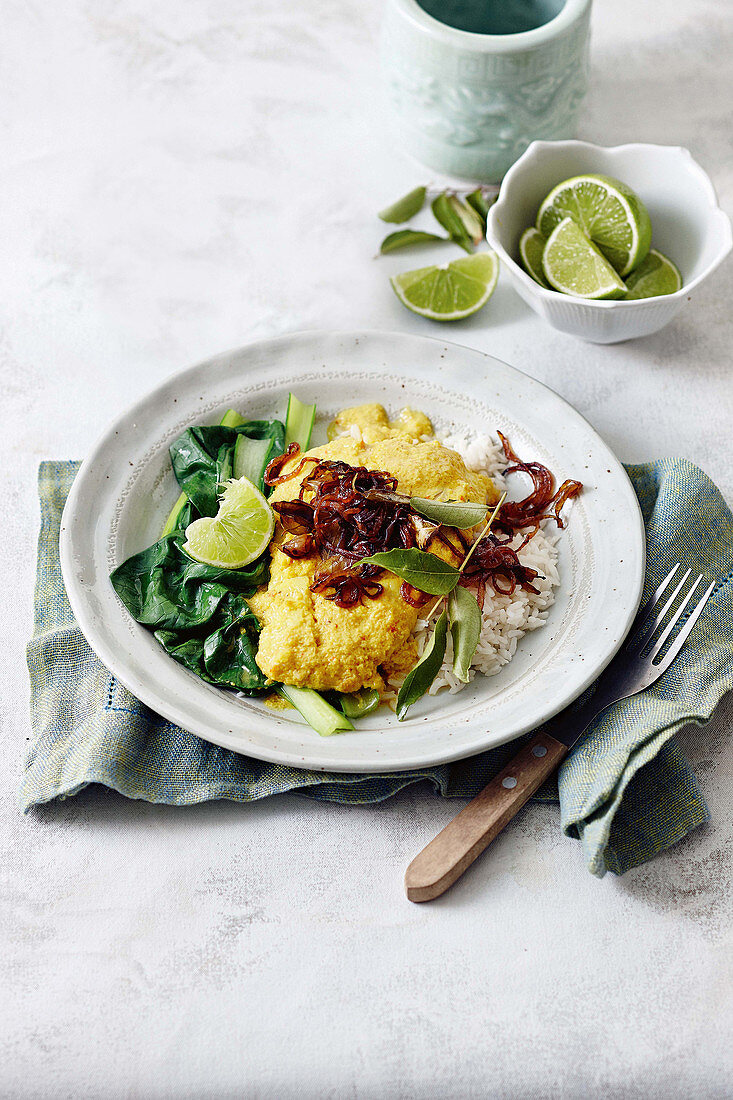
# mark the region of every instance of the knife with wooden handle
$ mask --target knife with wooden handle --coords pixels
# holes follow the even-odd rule
[[[569,750],[567,746],[546,733],[537,733],[520,751],[490,782],[419,854],[410,864],[405,875],[405,886],[408,899],[414,902],[430,901],[441,895],[457,880],[559,765]]]
[[[523,806],[546,778],[550,776],[594,719],[611,704],[634,695],[656,681],[677,657],[716,586],[715,579],[692,601],[704,577],[687,570],[678,580],[678,563],[668,574],[634,622],[625,643],[597,681],[593,695],[573,711],[563,712],[535,734],[475,798],[424,848],[408,867],[405,877],[407,898],[414,902],[432,901],[451,887]],[[665,618],[689,580],[692,584],[662,630]],[[662,597],[675,578],[679,581],[661,607]],[[680,623],[680,628],[663,653],[674,627]]]

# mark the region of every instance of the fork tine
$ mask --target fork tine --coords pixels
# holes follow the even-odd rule
[[[655,592],[655,603],[650,607],[649,611],[631,639],[631,645],[641,645],[645,643],[663,620],[667,612],[674,602],[692,571],[689,567],[681,578],[669,597],[665,601],[661,609],[650,619],[651,612],[656,610],[657,605]],[[670,581],[676,570],[676,566],[669,576]],[[665,582],[661,587],[662,594],[667,586]]]
[[[663,670],[669,666],[678,654],[701,614],[717,583],[714,579],[700,598],[663,658],[654,667]],[[699,582],[704,578],[699,575],[696,581],[687,597],[676,614],[674,619],[649,655],[649,659],[653,662],[655,657],[659,654],[674,623],[678,621],[685,607],[689,601]]]
[[[657,639],[650,646],[647,656],[651,661],[660,652],[675,626],[682,617],[687,606],[690,602],[695,591],[703,579],[702,575],[697,575],[691,587],[674,613],[670,621]]]
[[[641,632],[653,611],[655,606],[681,566],[679,562],[676,563],[649,598],[646,604],[640,609],[634,622],[629,636],[627,640],[627,647],[637,637],[641,637]]]

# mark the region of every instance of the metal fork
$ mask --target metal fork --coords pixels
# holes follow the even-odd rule
[[[417,902],[431,900],[445,892],[477,858],[558,765],[596,717],[610,705],[644,690],[662,676],[677,657],[694,627],[717,583],[713,579],[701,594],[698,590],[705,579],[688,568],[680,575],[681,566],[677,563],[638,614],[622,647],[601,675],[592,694],[579,707],[562,713],[544,726],[464,809],[420,852],[407,869],[405,883],[408,899]],[[677,607],[673,606],[689,581],[689,587]],[[681,623],[678,631],[672,639],[674,628]],[[671,610],[669,621],[663,625]]]

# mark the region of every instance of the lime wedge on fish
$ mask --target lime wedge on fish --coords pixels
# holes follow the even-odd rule
[[[552,232],[543,251],[543,267],[546,278],[553,288],[564,293],[588,299],[612,299],[624,297],[627,288],[611,265],[571,218],[567,216]]]
[[[463,319],[478,311],[488,300],[496,286],[499,270],[498,256],[490,251],[483,251],[454,261],[443,267],[433,265],[409,271],[393,277],[390,281],[395,292],[404,305],[413,312],[435,321],[449,321]]]
[[[680,290],[682,286],[682,276],[674,263],[655,249],[651,249],[647,256],[637,268],[626,277],[627,292],[625,296],[625,300],[641,299],[670,294]]]
[[[648,253],[651,240],[651,222],[645,206],[633,190],[620,181],[603,175],[587,174],[571,178],[557,185],[548,195],[540,207],[536,222],[536,229],[547,238],[565,217],[570,217],[600,250],[622,277],[638,266]]]
[[[264,496],[251,481],[244,477],[227,482],[220,499],[216,517],[203,517],[191,523],[186,530],[186,541],[183,548],[193,559],[215,567],[233,569],[242,568],[259,558],[268,546],[273,535],[275,519],[273,512]]]
[[[542,266],[542,256],[547,239],[535,228],[531,227],[525,230],[520,239],[519,246],[520,258],[525,269],[536,282],[545,287],[549,286],[544,274]]]

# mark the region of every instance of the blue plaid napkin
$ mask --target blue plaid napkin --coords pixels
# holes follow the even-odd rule
[[[41,514],[33,638],[28,647],[33,737],[20,792],[23,809],[76,793],[91,783],[101,783],[128,797],[181,806],[221,798],[245,802],[288,791],[347,804],[383,801],[405,787],[427,779],[442,797],[473,797],[518,749],[516,742],[454,764],[385,775],[328,774],[299,770],[251,759],[214,746],[162,719],[129,694],[95,657],[74,620],[63,584],[57,552],[61,513],[79,462],[44,462],[38,471]],[[687,723],[705,723],[723,694],[733,687],[733,517],[715,486],[700,469],[685,460],[666,460],[627,468],[644,513],[647,537],[645,599],[677,560],[718,578],[719,583],[682,654],[660,681],[642,694],[607,709],[561,766],[556,786],[548,784],[538,796],[545,800],[559,800],[563,831],[581,840],[590,872],[601,877],[608,869],[618,874],[651,858],[709,818],[694,776],[674,740],[674,733]]]

